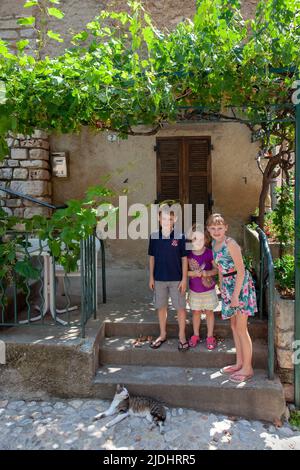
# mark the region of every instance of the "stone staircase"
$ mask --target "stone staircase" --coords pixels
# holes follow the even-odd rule
[[[93,396],[104,399],[111,399],[118,383],[124,384],[132,394],[146,395],[161,400],[167,405],[221,413],[227,415],[241,416],[246,418],[272,421],[282,418],[285,412],[285,403],[282,385],[277,377],[271,382],[267,377],[267,322],[254,319],[249,324],[249,331],[253,341],[253,362],[255,370],[255,377],[247,383],[237,384],[229,381],[227,376],[221,374],[218,369],[235,361],[235,351],[229,322],[222,321],[216,314],[215,335],[218,340],[218,347],[212,351],[207,351],[204,341],[194,349],[184,352],[177,351],[177,341],[178,327],[173,314],[169,313],[168,332],[168,341],[156,350],[152,350],[147,342],[138,348],[133,347],[134,340],[141,335],[157,337],[158,331],[158,322],[154,312],[134,313],[134,307],[127,317],[116,312],[105,319],[103,336],[99,345],[99,365],[93,385]],[[202,321],[201,336],[206,337],[205,321]],[[187,324],[187,338],[192,334],[192,325]]]

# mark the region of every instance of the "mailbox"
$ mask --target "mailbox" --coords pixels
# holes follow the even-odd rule
[[[65,178],[69,177],[68,176],[68,157],[66,152],[53,152],[55,153],[51,153],[51,161],[52,175],[56,177]]]

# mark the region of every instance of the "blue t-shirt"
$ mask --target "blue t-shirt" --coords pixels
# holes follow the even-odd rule
[[[182,257],[186,257],[187,253],[185,245],[186,241],[183,234],[174,238],[174,230],[168,238],[163,237],[161,230],[158,232],[151,234],[149,244],[148,255],[154,256],[154,280],[159,281],[182,281]]]

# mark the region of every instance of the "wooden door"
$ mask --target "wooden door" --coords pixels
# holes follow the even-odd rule
[[[157,202],[161,202],[165,200],[174,200],[178,201],[182,204],[193,204],[193,221],[195,220],[196,212],[196,204],[204,204],[205,208],[205,220],[211,210],[212,205],[211,194],[211,157],[210,159],[211,150],[210,137],[169,137],[167,138],[157,138]]]

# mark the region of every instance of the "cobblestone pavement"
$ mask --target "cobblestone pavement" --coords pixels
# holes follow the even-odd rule
[[[296,430],[286,423],[280,428],[275,428],[272,424],[207,413],[181,409],[168,409],[164,435],[160,434],[158,428],[150,429],[151,425],[144,418],[130,417],[110,428],[104,426],[111,418],[93,422],[94,415],[108,408],[108,402],[101,400],[80,400],[64,400],[47,402],[0,400],[0,449],[102,449],[109,450],[124,449],[170,450],[225,449],[300,449],[300,430]]]

